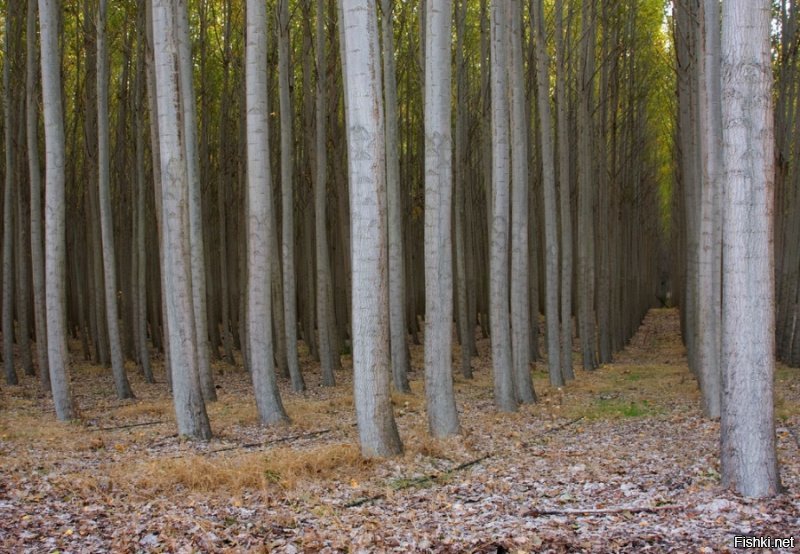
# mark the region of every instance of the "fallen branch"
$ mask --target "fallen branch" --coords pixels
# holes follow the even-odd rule
[[[167,436],[160,440],[148,445],[149,448],[154,448],[162,446],[169,442],[172,439],[178,438],[179,435],[176,433]]]
[[[585,416],[581,416],[574,419],[564,423],[550,428],[540,433],[540,436],[546,435],[555,432],[572,425],[586,418]]]
[[[325,429],[318,431],[304,434],[285,437],[280,438],[264,442],[253,443],[249,443],[216,449],[208,452],[210,454],[218,453],[240,449],[244,449],[257,448],[279,443],[318,436],[324,434],[329,433],[330,429]]]
[[[394,490],[403,490],[424,484],[430,482],[437,481],[457,472],[475,465],[493,456],[492,454],[487,454],[480,457],[463,463],[443,472],[408,480]],[[345,504],[344,507],[349,508],[360,506],[367,503],[384,498],[386,495],[382,493],[373,496],[360,498]]]
[[[148,426],[160,424],[165,422],[158,420],[160,421],[153,421],[140,423],[128,424],[116,426],[98,428],[94,428],[93,431],[107,431],[124,429],[138,427]]]
[[[614,508],[592,509],[547,509],[543,510],[533,509],[523,514],[523,516],[532,517],[536,517],[556,515],[579,516],[609,515],[625,513],[633,514],[636,513],[656,513],[666,511],[685,510],[687,506],[677,505],[664,505],[666,506],[644,507],[630,507]]]

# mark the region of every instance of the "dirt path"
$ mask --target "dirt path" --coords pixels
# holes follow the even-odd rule
[[[266,430],[256,427],[246,374],[229,368],[220,378],[222,399],[210,409],[216,438],[208,444],[187,444],[176,439],[166,390],[134,382],[140,400],[134,404],[110,401],[110,376],[96,368],[79,368],[74,379],[84,411],[84,424],[57,425],[35,394],[35,381],[2,390],[0,410],[0,551],[266,551],[603,552],[717,552],[732,548],[735,534],[800,537],[800,451],[796,438],[800,424],[800,381],[796,371],[778,370],[778,445],[786,494],[765,502],[743,501],[719,488],[718,425],[701,418],[695,382],[687,370],[674,310],[653,310],[619,360],[592,373],[579,372],[576,382],[556,391],[547,385],[545,367],[537,367],[534,380],[541,402],[511,415],[496,414],[492,406],[490,365],[487,356],[475,359],[476,380],[456,382],[464,436],[439,443],[426,437],[420,373],[412,383],[416,394],[395,397],[395,407],[407,454],[397,460],[363,463],[355,449],[350,385],[343,371],[337,389],[314,388],[305,398],[285,392],[293,426]],[[421,350],[413,351],[415,366],[420,366]],[[479,351],[488,353],[488,343],[481,341]]]

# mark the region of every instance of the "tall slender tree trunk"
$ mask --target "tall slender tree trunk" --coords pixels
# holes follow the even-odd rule
[[[398,141],[397,88],[394,54],[393,0],[382,0],[383,71],[386,108],[386,155],[388,202],[389,277],[390,341],[394,387],[399,391],[407,393],[411,391],[408,381],[408,373],[410,366],[406,334],[405,299],[404,247],[402,237],[402,206]]]
[[[142,13],[137,47],[136,72],[134,90],[134,122],[136,181],[135,211],[136,273],[135,277],[136,299],[136,309],[135,320],[139,339],[137,346],[139,363],[146,380],[149,384],[155,382],[150,362],[147,331],[147,261],[146,238],[145,169],[145,132],[142,116],[144,112],[144,92],[143,81],[145,77],[144,57],[145,53],[144,43],[145,39],[145,17]]]
[[[59,2],[52,0],[39,0],[43,106],[45,142],[45,272],[48,359],[53,397],[57,418],[62,421],[70,420],[76,415],[70,391],[68,372],[69,361],[66,338],[65,287],[65,248],[66,244],[65,223],[66,206],[65,197],[65,143],[60,76],[60,52],[58,38],[58,16]]]
[[[700,192],[700,211],[698,282],[698,370],[702,387],[704,412],[711,418],[719,418],[721,407],[721,375],[719,363],[721,342],[720,331],[721,305],[721,215],[719,207],[722,165],[722,126],[720,62],[720,20],[719,3],[712,0],[703,0],[700,5],[700,21],[703,29],[699,38],[701,45],[698,56],[700,142],[702,162],[702,186]]]
[[[467,181],[469,174],[467,166],[468,148],[468,114],[467,99],[468,95],[467,66],[464,53],[467,11],[467,0],[456,0],[456,30],[457,42],[455,55],[456,59],[457,105],[455,147],[454,190],[454,218],[456,274],[456,291],[455,296],[457,309],[459,334],[461,341],[461,371],[463,378],[472,379],[471,357],[474,346],[474,320],[469,307],[467,285],[467,268],[466,213],[465,209]]]
[[[211,433],[201,386],[198,357],[198,347],[193,300],[190,227],[190,192],[184,133],[181,86],[179,41],[181,36],[178,11],[187,10],[183,1],[154,0],[152,8],[161,174],[162,212],[162,246],[164,261],[166,311],[174,401],[179,433],[196,439],[209,439]]]
[[[529,209],[529,122],[525,90],[522,39],[522,3],[518,0],[510,0],[509,5],[509,42],[510,48],[508,62],[510,99],[511,181],[511,226],[510,230],[511,260],[510,291],[512,366],[515,394],[519,403],[532,403],[536,401],[530,369],[530,350],[531,320],[529,278],[530,267],[529,230],[534,215]]]
[[[596,350],[595,297],[594,200],[594,165],[593,148],[594,150],[592,115],[594,107],[594,68],[596,24],[594,20],[595,11],[593,4],[593,0],[583,3],[582,22],[582,54],[581,95],[578,111],[579,191],[578,236],[579,243],[578,256],[579,288],[580,299],[578,312],[583,356],[583,367],[591,371],[597,367]]]
[[[546,297],[546,313],[549,375],[551,386],[563,386],[565,379],[561,357],[559,315],[559,272],[558,217],[555,180],[555,155],[553,126],[550,103],[550,84],[544,28],[544,10],[542,0],[532,0],[532,31],[535,43],[537,95],[539,119],[539,138],[542,157],[542,171],[545,229]]]
[[[452,5],[450,0],[427,3],[426,18],[426,41],[424,93],[425,109],[425,305],[425,374],[427,415],[431,435],[438,437],[451,436],[459,433],[460,429],[453,387],[452,360],[453,281],[451,236],[452,200],[451,72],[451,45]]]
[[[50,393],[50,377],[47,359],[47,323],[45,305],[45,287],[44,260],[42,240],[41,189],[41,174],[39,152],[39,121],[37,83],[39,73],[36,31],[37,2],[30,0],[28,3],[26,53],[26,116],[30,198],[30,247],[31,251],[35,330],[38,368],[42,390],[46,393]]]
[[[394,456],[402,453],[402,445],[394,418],[390,394],[388,296],[388,262],[384,116],[383,111],[380,48],[375,0],[340,0],[343,60],[350,191],[352,275],[352,327],[355,407],[362,454],[366,457]]]
[[[232,328],[233,322],[231,315],[231,288],[229,283],[227,201],[227,191],[231,184],[232,165],[230,158],[230,148],[227,143],[229,124],[230,89],[231,43],[231,0],[226,0],[224,4],[224,22],[221,101],[220,107],[219,142],[223,149],[220,165],[220,174],[217,186],[217,204],[219,233],[217,245],[218,250],[220,282],[222,337],[225,354],[228,363],[234,364],[235,360],[233,352],[234,344]]]
[[[515,411],[517,407],[512,366],[509,303],[509,279],[510,145],[508,86],[508,60],[510,4],[501,2],[493,2],[491,6],[491,100],[492,160],[490,238],[490,318],[495,404],[500,411]]]
[[[288,0],[278,0],[278,39],[281,149],[281,172],[282,206],[281,215],[282,231],[281,236],[282,252],[284,326],[288,367],[293,389],[298,392],[306,389],[300,371],[297,350],[297,325],[296,282],[294,240],[294,197],[293,174],[293,114],[290,93],[290,58],[289,13]]]
[[[329,251],[327,221],[327,184],[328,179],[327,108],[327,60],[326,56],[325,7],[324,0],[317,0],[316,7],[317,14],[316,31],[316,62],[317,74],[315,111],[316,131],[316,149],[314,184],[315,234],[317,291],[316,295],[317,321],[322,378],[322,385],[327,386],[335,386],[335,370],[339,365],[336,337],[332,279]]]
[[[695,122],[696,113],[695,44],[695,34],[694,30],[696,10],[693,6],[695,0],[682,0],[675,3],[675,34],[677,70],[678,123],[678,134],[681,147],[679,162],[679,175],[683,196],[682,200],[685,220],[685,262],[681,310],[683,321],[683,335],[685,339],[690,370],[697,372],[696,348],[698,292],[697,271],[697,259],[699,227],[699,199],[696,192],[700,190],[697,168],[697,140]]]
[[[183,126],[183,146],[185,153],[189,191],[189,236],[191,255],[191,287],[197,342],[197,357],[201,388],[205,401],[211,402],[216,400],[216,391],[210,366],[205,267],[205,251],[204,246],[199,157],[197,147],[196,118],[196,103],[193,90],[193,66],[187,8],[177,9],[179,80],[182,112],[180,121]]]
[[[146,78],[150,127],[151,158],[153,175],[154,195],[160,268],[159,275],[161,291],[160,300],[162,327],[162,346],[164,353],[164,366],[167,382],[172,388],[172,366],[170,356],[169,339],[170,335],[168,327],[166,290],[167,286],[166,258],[163,245],[164,229],[162,202],[163,192],[160,151],[159,117],[157,97],[158,96],[156,78],[153,28],[152,1],[148,1],[145,6],[146,12],[146,19],[145,26],[147,38],[146,65]]]
[[[116,266],[110,193],[109,126],[107,53],[105,29],[107,1],[99,0],[96,30],[97,64],[96,68],[98,144],[98,195],[99,202],[106,315],[113,375],[118,399],[134,398],[126,373],[120,338],[117,292]]]
[[[36,376],[31,353],[30,339],[31,335],[30,284],[30,260],[28,254],[29,243],[28,234],[28,214],[26,194],[22,186],[18,185],[15,197],[14,230],[15,243],[14,247],[15,253],[14,262],[16,291],[15,295],[17,319],[17,352],[22,370],[26,376]],[[20,121],[17,125],[17,145],[25,144],[25,127]],[[18,114],[22,113],[25,99],[20,94],[16,101]],[[20,176],[23,172],[19,171],[17,180],[21,182]],[[20,170],[22,165],[17,165]]]
[[[572,231],[572,213],[570,183],[570,164],[569,127],[566,85],[566,67],[563,22],[563,0],[556,0],[555,8],[556,65],[556,93],[558,150],[559,207],[561,238],[561,255],[560,274],[561,296],[561,369],[564,380],[574,379],[572,352],[573,327],[572,320],[573,236]]]
[[[273,360],[271,322],[271,283],[270,254],[275,255],[272,242],[268,240],[269,226],[274,225],[271,173],[269,159],[269,130],[268,125],[269,111],[266,68],[267,50],[267,16],[265,3],[255,0],[247,0],[246,53],[247,153],[247,321],[247,351],[260,423],[268,425],[288,420],[281,401],[272,364]]]
[[[723,5],[721,51],[723,162],[723,209],[724,233],[723,237],[722,350],[723,404],[721,422],[721,455],[723,484],[748,497],[772,496],[781,489],[776,453],[773,390],[774,361],[773,200],[774,159],[773,155],[772,78],[770,39],[771,4],[769,0],[729,0]]]
[[[11,86],[11,72],[14,55],[11,45],[13,15],[10,10],[6,13],[5,26],[3,83],[4,95],[4,131],[5,153],[5,176],[3,200],[3,296],[2,311],[3,355],[6,383],[10,385],[17,385],[18,379],[15,368],[14,347],[14,275],[13,254],[14,234],[13,219],[15,164],[15,152],[13,141],[16,117],[14,111],[13,90]]]

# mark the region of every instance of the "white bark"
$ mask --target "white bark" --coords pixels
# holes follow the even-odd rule
[[[247,168],[247,329],[246,337],[247,349],[259,417],[262,424],[273,424],[288,420],[280,398],[273,366],[273,350],[271,324],[271,276],[270,257],[276,255],[268,238],[273,219],[271,174],[269,160],[269,142],[266,62],[267,38],[267,16],[265,3],[258,0],[247,0],[246,44]]]
[[[205,266],[205,251],[203,242],[201,190],[199,162],[196,133],[196,103],[193,90],[193,68],[187,9],[185,0],[178,0],[177,10],[179,74],[183,131],[183,144],[187,166],[187,174],[189,190],[189,231],[192,284],[192,296],[197,342],[198,369],[203,397],[208,402],[216,400],[216,392],[211,371],[208,335]]]
[[[389,342],[388,301],[385,143],[381,81],[380,51],[375,0],[341,0],[343,43],[346,90],[346,118],[350,191],[352,275],[352,323],[355,407],[362,454],[366,457],[392,456],[402,453],[402,446],[394,419],[390,393],[389,370]]]
[[[109,132],[108,79],[107,51],[105,31],[107,0],[99,0],[96,30],[97,64],[96,72],[98,143],[98,179],[99,203],[106,316],[113,375],[118,399],[134,398],[126,373],[120,338],[119,320],[117,300],[117,284],[110,187]]]
[[[492,169],[490,237],[490,318],[495,404],[500,411],[515,411],[517,407],[513,379],[510,328],[509,283],[509,257],[510,165],[508,79],[509,5],[502,2],[493,2],[491,8],[491,93]]]
[[[196,332],[193,301],[189,208],[190,196],[186,151],[183,142],[185,128],[181,125],[182,107],[179,50],[180,34],[177,11],[186,8],[183,3],[166,0],[153,0],[153,26],[162,194],[162,244],[165,287],[164,291],[174,400],[179,433],[193,438],[210,439],[211,432],[201,388],[198,359],[198,344]]]
[[[48,361],[53,396],[57,417],[61,421],[73,419],[75,413],[70,391],[68,372],[69,362],[66,337],[65,290],[65,213],[66,209],[65,194],[65,145],[60,76],[60,58],[58,38],[58,11],[60,3],[54,0],[39,0],[44,129],[45,133],[45,273]]]
[[[451,234],[452,206],[451,66],[451,34],[452,6],[450,0],[427,3],[426,18],[426,40],[424,92],[425,106],[425,249],[425,369],[426,401],[429,429],[434,437],[457,435],[460,431],[453,387],[452,358],[453,283]]]
[[[698,56],[698,66],[700,102],[700,140],[702,167],[702,186],[700,192],[700,211],[698,282],[698,312],[697,316],[698,338],[698,370],[702,387],[704,412],[708,417],[715,418],[720,417],[721,403],[721,374],[719,365],[721,341],[720,332],[721,304],[721,225],[719,208],[722,164],[722,143],[720,57],[720,22],[719,3],[715,0],[703,0],[700,5],[700,19],[703,30],[700,37],[702,48]]]
[[[721,451],[723,484],[748,497],[773,496],[781,488],[776,454],[773,394],[774,357],[773,200],[774,159],[773,154],[772,79],[770,41],[771,4],[770,0],[728,0],[723,4],[722,57],[722,113],[724,181],[723,208],[723,256],[724,272],[722,322],[723,407],[721,421]]]
[[[293,389],[297,392],[304,390],[305,386],[299,367],[297,348],[296,278],[294,244],[294,197],[293,174],[294,165],[293,152],[293,115],[290,96],[289,23],[289,15],[288,0],[278,0],[278,22],[279,86],[281,134],[281,170],[282,206],[281,215],[282,231],[281,235],[282,253],[284,320],[284,330],[286,341],[288,367]]]
[[[158,125],[158,113],[153,35],[152,1],[146,1],[145,27],[147,39],[146,43],[147,47],[145,58],[146,66],[146,80],[149,114],[152,171],[153,177],[155,211],[159,245],[163,245],[162,196],[162,185],[160,161],[160,145]],[[165,291],[166,291],[166,272],[162,269],[159,273],[161,289],[162,336],[164,355],[164,367],[168,385],[172,386],[172,368],[170,358],[168,321]],[[165,268],[165,256],[163,248],[159,247],[159,258],[160,268]]]

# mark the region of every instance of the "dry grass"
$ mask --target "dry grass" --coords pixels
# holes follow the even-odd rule
[[[794,417],[800,417],[800,386],[798,383],[798,375],[800,372],[797,368],[789,368],[783,364],[779,364],[776,369],[775,381],[776,383],[775,405],[776,417],[781,421],[787,421]]]
[[[134,461],[115,465],[109,468],[108,476],[115,487],[148,496],[173,491],[179,486],[193,492],[237,494],[250,490],[263,490],[277,486],[287,490],[293,490],[301,484],[334,480],[350,480],[358,478],[372,465],[370,461],[362,459],[358,448],[352,444],[337,443],[300,451],[288,447],[262,452],[212,456],[194,454],[177,458],[155,459],[140,462]]]
[[[123,406],[113,410],[113,414],[116,418],[123,419],[138,419],[144,417],[164,418],[173,416],[173,409],[171,399],[166,398],[157,400],[145,400]]]

